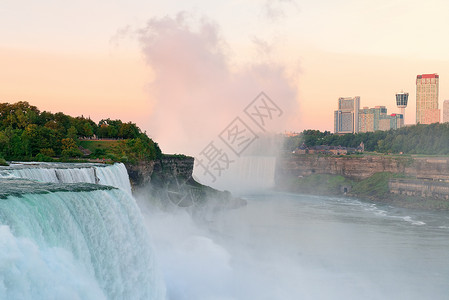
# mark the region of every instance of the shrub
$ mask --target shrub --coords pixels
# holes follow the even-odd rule
[[[0,166],[8,166],[8,164],[4,158],[0,157]]]
[[[44,155],[42,156],[54,157],[55,155],[55,151],[51,148],[44,148],[40,150],[40,154]]]
[[[51,162],[54,160],[49,156],[45,155],[41,153],[39,153],[35,156],[35,160],[41,162]]]

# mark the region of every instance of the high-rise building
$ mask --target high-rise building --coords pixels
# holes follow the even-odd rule
[[[359,132],[373,132],[377,130],[384,130],[397,129],[404,126],[404,119],[402,114],[395,114],[387,115],[387,108],[384,106],[377,106],[373,108],[363,107],[359,112]]]
[[[449,122],[449,100],[444,100],[443,105],[443,121],[444,123]]]
[[[378,130],[380,130],[379,125],[379,120],[385,117],[387,112],[387,110],[385,106],[377,106],[373,108],[363,107],[364,108],[359,111],[359,132],[372,132]]]
[[[406,108],[408,103],[408,99],[409,93],[404,93],[402,90],[401,92],[396,94],[396,103],[397,107],[401,109],[401,114],[403,117],[404,122],[405,120],[405,108]]]
[[[338,98],[338,109],[334,113],[334,132],[338,134],[339,133],[357,133],[359,129],[359,119],[360,101],[360,97],[356,96],[357,97]]]
[[[423,74],[421,75],[417,75],[416,82],[416,123],[427,124],[437,123],[440,122],[440,111],[438,108],[439,80],[439,75],[435,74]]]

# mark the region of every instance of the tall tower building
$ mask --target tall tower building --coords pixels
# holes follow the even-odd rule
[[[408,99],[409,93],[404,93],[402,90],[401,92],[396,94],[396,101],[397,107],[401,109],[401,112],[403,120],[405,121],[405,108],[406,108],[408,103]]]
[[[360,97],[357,96],[353,98],[349,97],[345,98],[338,98],[338,109],[334,113],[334,133],[357,133],[359,130],[359,119],[360,101]]]
[[[439,80],[439,75],[435,74],[423,74],[421,75],[417,75],[416,82],[416,123],[427,124],[437,123],[440,122],[440,111],[438,108]]]
[[[449,100],[444,100],[443,105],[443,123],[449,122]]]

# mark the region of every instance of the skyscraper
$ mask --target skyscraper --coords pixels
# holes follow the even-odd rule
[[[439,80],[439,75],[435,74],[424,74],[420,75],[417,75],[416,82],[416,123],[427,124],[436,123],[440,122],[440,111],[438,108]]]
[[[345,98],[338,98],[338,109],[334,113],[334,133],[357,133],[359,130],[359,117],[360,101],[360,97],[357,96],[353,98],[349,97]]]
[[[443,123],[449,122],[449,100],[444,100],[443,105]]]

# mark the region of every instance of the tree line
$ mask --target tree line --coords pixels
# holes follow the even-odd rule
[[[61,112],[55,114],[45,111],[41,112],[37,107],[23,101],[12,104],[8,103],[0,103],[0,156],[7,160],[30,160],[35,159],[40,160],[52,157],[60,157],[67,158],[84,156],[79,147],[81,139],[96,137],[121,140],[113,150],[111,159],[116,160],[124,159],[129,160],[145,159],[152,160],[162,155],[159,145],[143,133],[137,125],[131,122],[125,123],[119,120],[103,119],[97,124],[89,118],[82,117],[72,117]],[[97,153],[97,157],[100,157],[106,153]]]
[[[428,125],[420,124],[404,127],[394,130],[339,135],[326,131],[322,132],[318,130],[304,130],[299,136],[286,138],[284,146],[286,150],[292,151],[303,143],[308,146],[324,145],[335,146],[341,145],[342,146],[356,148],[362,141],[365,146],[365,151],[373,151],[383,153],[425,154],[428,155],[445,155],[449,154],[449,123],[435,123]]]

